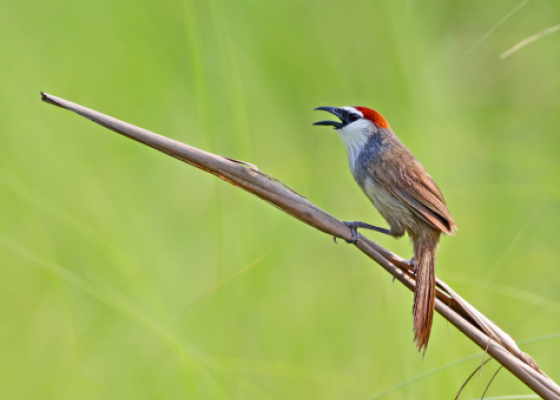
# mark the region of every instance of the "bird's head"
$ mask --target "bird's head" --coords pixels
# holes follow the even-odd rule
[[[383,129],[385,128],[389,128],[389,125],[382,115],[376,111],[366,107],[356,106],[352,107],[348,106],[339,108],[335,107],[319,107],[314,110],[326,111],[338,117],[341,121],[320,121],[313,124],[314,125],[332,126],[337,130],[351,130],[360,127],[359,129],[363,128],[364,125],[372,125],[375,127]]]
[[[313,125],[332,126],[338,132],[348,151],[353,153],[362,149],[372,135],[382,130],[390,128],[386,120],[375,110],[365,107],[356,106],[354,107],[319,107],[315,109],[329,112],[339,118],[341,121],[331,121],[327,120],[314,123]]]

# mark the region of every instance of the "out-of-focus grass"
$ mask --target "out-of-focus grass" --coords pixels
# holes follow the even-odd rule
[[[385,225],[351,179],[342,145],[334,132],[309,126],[321,116],[311,110],[316,106],[358,104],[377,108],[441,186],[461,232],[442,241],[437,273],[519,341],[559,332],[560,192],[560,34],[548,35],[501,61],[499,55],[524,39],[558,23],[560,3],[552,0],[530,1],[512,13],[523,1],[394,1],[322,2],[188,1],[29,1],[0,3],[0,122],[0,260],[0,385],[3,399],[162,399],[327,399],[408,398],[450,398],[480,361],[477,348],[437,316],[429,350],[423,361],[412,346],[411,295],[349,246],[340,245],[252,197],[212,177],[39,101],[40,89],[204,149],[254,163],[341,219],[359,219]],[[560,379],[558,338],[523,345],[552,378]],[[531,394],[524,386],[503,370],[494,382],[488,396]],[[467,398],[481,394],[494,369],[490,363],[462,394]],[[371,235],[383,245],[408,258],[411,252],[407,241]]]

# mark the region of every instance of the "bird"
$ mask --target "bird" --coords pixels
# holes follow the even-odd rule
[[[373,109],[359,106],[319,107],[314,109],[329,112],[341,121],[319,121],[312,125],[334,127],[346,149],[351,173],[362,190],[388,224],[389,230],[359,221],[342,221],[352,230],[352,238],[348,243],[356,243],[358,239],[358,228],[368,229],[399,238],[407,233],[413,245],[414,256],[412,260],[416,282],[414,293],[413,318],[414,341],[417,349],[424,356],[427,348],[433,322],[435,303],[435,272],[436,254],[441,234],[454,235],[457,228],[441,192],[435,182],[416,158],[398,138],[382,115]]]

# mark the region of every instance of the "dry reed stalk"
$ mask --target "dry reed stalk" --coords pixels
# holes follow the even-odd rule
[[[344,239],[351,239],[350,229],[340,221],[316,206],[279,181],[263,173],[255,165],[209,153],[143,129],[57,97],[41,92],[43,101],[74,112],[113,131],[158,150],[188,164],[210,173],[257,196],[297,219],[327,234]],[[560,387],[541,370],[530,356],[520,350],[512,338],[462,298],[445,283],[437,279],[436,311],[455,326],[470,339],[541,397],[547,400],[560,400]],[[380,265],[410,290],[414,292],[415,282],[409,262],[387,250],[360,234],[359,239],[355,246],[361,251]]]

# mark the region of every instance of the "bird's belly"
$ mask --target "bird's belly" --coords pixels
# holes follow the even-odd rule
[[[387,191],[382,185],[369,177],[365,179],[362,189],[366,195],[390,226],[392,235],[397,236],[402,236],[405,232],[415,228],[419,221],[417,217],[403,201],[397,198]]]

